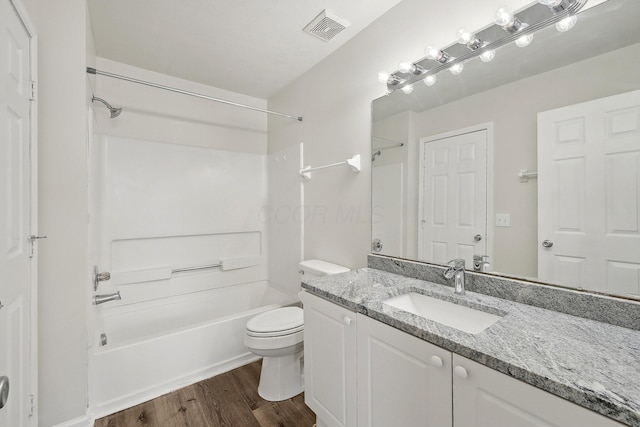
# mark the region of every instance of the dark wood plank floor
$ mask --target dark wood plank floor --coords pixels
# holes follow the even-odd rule
[[[315,422],[315,415],[304,403],[303,393],[289,400],[278,402],[268,402],[258,396],[257,390],[262,362],[258,361],[250,364],[170,393],[128,409],[97,420],[94,427],[252,427],[311,427]]]

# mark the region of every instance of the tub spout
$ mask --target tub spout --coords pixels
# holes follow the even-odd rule
[[[102,304],[108,302],[117,300],[121,300],[121,296],[119,291],[111,294],[95,295],[93,298],[93,304],[96,305]]]

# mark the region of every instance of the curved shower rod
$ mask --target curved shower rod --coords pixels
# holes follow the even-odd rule
[[[165,90],[183,94],[213,101],[225,104],[252,110],[266,113],[300,121],[304,120],[302,116],[294,116],[260,108],[234,102],[197,93],[149,82],[125,76],[98,70],[96,68],[88,67],[87,66],[86,71],[88,74],[101,75],[140,84]]]

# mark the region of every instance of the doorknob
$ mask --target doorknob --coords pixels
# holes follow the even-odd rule
[[[0,379],[0,409],[2,409],[6,404],[8,399],[9,393],[9,378],[6,376],[1,376]]]
[[[482,235],[480,234],[476,234],[474,237],[474,241],[478,242],[482,240]]]
[[[545,248],[551,248],[553,245],[553,241],[549,240],[545,240],[542,242],[542,246]]]

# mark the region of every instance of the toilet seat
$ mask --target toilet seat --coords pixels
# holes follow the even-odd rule
[[[247,335],[260,338],[279,337],[295,334],[303,331],[304,327],[303,310],[298,307],[285,307],[268,311],[254,317],[247,322],[246,327],[246,331]]]

